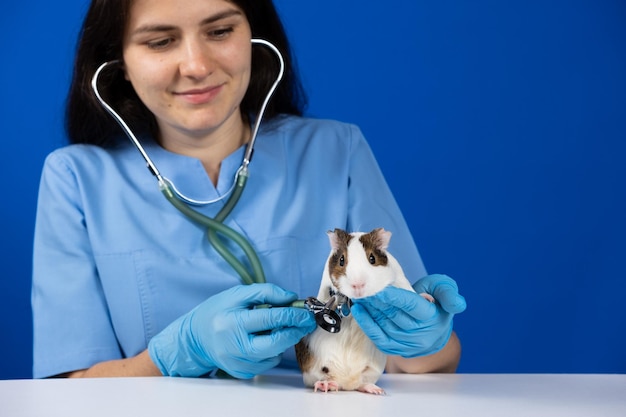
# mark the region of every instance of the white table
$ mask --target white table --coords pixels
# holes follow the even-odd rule
[[[0,381],[0,417],[42,416],[85,416],[98,417],[147,416],[151,417],[206,416],[347,417],[376,416],[394,417],[411,416],[569,416],[626,416],[626,375],[520,374],[383,375],[378,384],[386,390],[387,395],[383,396],[352,392],[315,393],[303,386],[300,374],[261,376],[249,381],[224,379],[148,378],[117,378],[72,380],[62,379],[40,380],[12,380]]]

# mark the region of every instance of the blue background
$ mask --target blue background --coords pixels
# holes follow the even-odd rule
[[[293,42],[310,101],[309,114],[356,123],[363,129],[400,204],[429,270],[454,276],[468,301],[468,310],[455,320],[464,348],[460,372],[590,372],[626,373],[626,264],[626,3],[621,0],[564,0],[462,1],[458,0],[374,2],[331,0],[300,1],[276,0]],[[2,235],[0,298],[0,379],[31,377],[31,348],[30,285],[32,236],[39,174],[46,154],[63,143],[62,114],[76,36],[87,0],[43,1],[5,3],[0,19],[4,32],[0,110],[3,133],[0,172],[3,190],[0,214]]]

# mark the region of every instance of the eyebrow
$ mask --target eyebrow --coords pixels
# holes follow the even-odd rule
[[[161,32],[168,31],[176,29],[176,26],[163,24],[146,24],[148,25],[141,26],[134,30],[130,36],[144,33]],[[234,16],[241,16],[242,12],[233,9],[221,12],[207,18],[201,21],[200,25],[203,26],[209,24]]]

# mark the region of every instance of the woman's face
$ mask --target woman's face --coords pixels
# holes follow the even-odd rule
[[[133,0],[128,25],[124,35],[123,55],[126,78],[130,81],[141,100],[156,117],[162,140],[166,141],[171,137],[204,137],[223,128],[232,127],[242,123],[239,107],[249,84],[251,67],[251,30],[244,12],[233,3],[225,0]]]

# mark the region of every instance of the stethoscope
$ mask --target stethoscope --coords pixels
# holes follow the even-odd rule
[[[168,201],[189,219],[206,227],[208,240],[215,249],[239,275],[244,284],[265,283],[266,280],[260,259],[251,245],[241,234],[223,223],[236,205],[245,187],[249,174],[248,166],[250,164],[258,131],[268,103],[284,75],[285,64],[281,53],[273,44],[263,39],[252,39],[251,43],[264,45],[274,52],[280,63],[278,75],[267,93],[253,126],[250,140],[246,148],[242,162],[236,173],[233,185],[229,191],[229,198],[214,218],[209,217],[193,209],[189,205],[205,205],[221,200],[200,201],[189,198],[179,191],[171,181],[162,175],[126,122],[101,96],[97,85],[100,74],[109,65],[118,63],[118,61],[109,61],[102,64],[96,71],[91,81],[93,92],[100,103],[117,122],[142,156],[148,169],[157,180],[159,188]],[[294,302],[289,306],[306,308],[313,312],[319,326],[332,333],[339,332],[342,317],[349,315],[350,299],[340,294],[330,294],[330,299],[324,303],[312,297]],[[250,270],[229,250],[218,234],[222,235],[238,245],[243,251],[250,265]],[[272,307],[266,305],[257,307]]]

